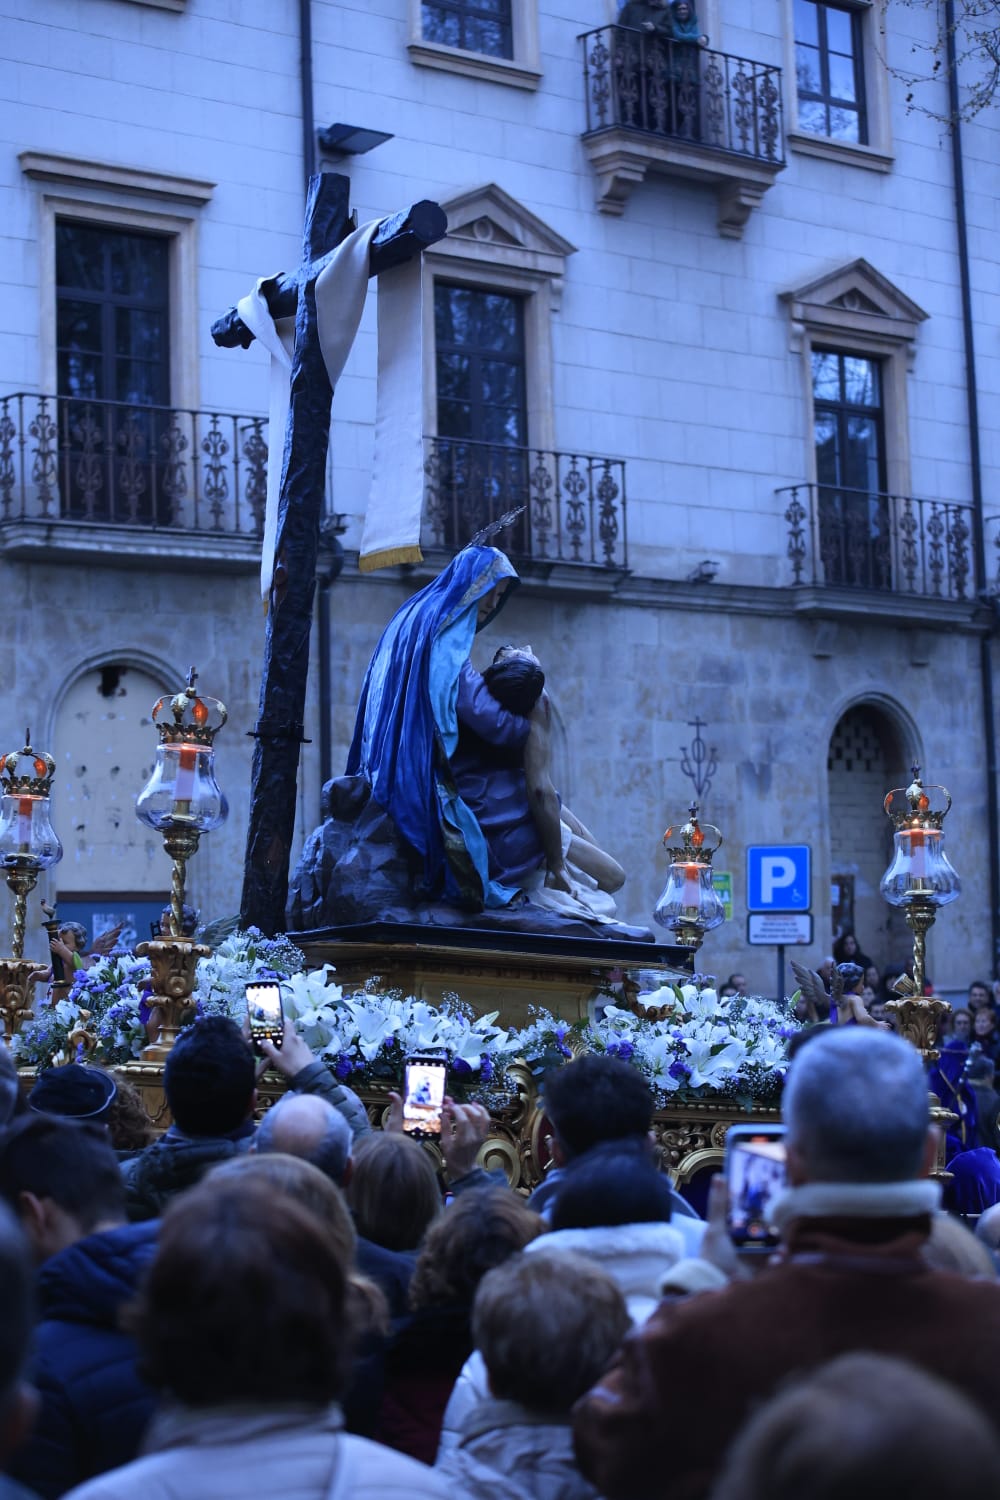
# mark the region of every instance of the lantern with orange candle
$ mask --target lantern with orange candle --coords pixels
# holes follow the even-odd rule
[[[886,795],[884,808],[894,827],[893,856],[880,884],[881,893],[889,904],[903,909],[906,921],[914,935],[913,980],[904,975],[894,987],[899,995],[922,997],[924,988],[926,933],[935,920],[937,909],[955,900],[960,893],[960,880],[943,849],[943,821],[951,807],[951,796],[943,786],[922,784],[919,766],[912,766],[913,781],[906,789],[895,788]]]
[[[725,921],[724,901],[713,885],[712,859],[723,841],[721,832],[713,825],[700,826],[698,819],[698,803],[693,801],[689,810],[689,820],[682,825],[670,825],[662,838],[670,859],[670,868],[666,884],[654,910],[655,921],[673,932],[677,944],[694,952],[701,946],[705,933]]]
[[[219,700],[198,694],[195,685],[197,673],[192,666],[186,687],[175,695],[160,697],[150,715],[160,737],[153,772],[136,801],[136,814],[142,822],[163,833],[165,847],[174,864],[171,903],[173,936],[181,934],[186,862],[195,852],[202,834],[223,824],[228,814],[228,804],[216,781],[214,739],[229,715]]]
[[[182,934],[187,861],[196,853],[201,835],[223,824],[228,814],[228,804],[216,781],[214,739],[229,717],[222,702],[196,691],[197,671],[191,667],[186,687],[176,694],[159,698],[150,715],[160,737],[153,772],[136,801],[137,818],[163,834],[164,846],[173,863],[170,910],[170,931],[157,940],[139,946],[137,953],[150,959],[154,992],[148,1001],[160,1020],[156,1040],[143,1054],[146,1059],[162,1061],[172,1046],[185,1011],[189,1009],[197,961],[212,950]]]
[[[41,873],[62,859],[63,850],[50,822],[50,787],[56,769],[54,759],[46,752],[37,752],[31,745],[30,729],[26,731],[24,747],[0,757],[0,867],[15,899],[11,957],[0,960],[0,1007],[8,1040],[30,1010],[37,965],[23,956],[27,900]]]

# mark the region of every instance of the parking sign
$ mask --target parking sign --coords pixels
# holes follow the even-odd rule
[[[811,870],[811,848],[806,845],[786,845],[782,846],[747,846],[747,907],[749,912],[806,912],[810,906]]]

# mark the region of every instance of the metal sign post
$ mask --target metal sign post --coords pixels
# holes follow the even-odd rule
[[[813,926],[810,910],[811,872],[811,850],[809,845],[779,845],[775,846],[747,846],[747,869],[748,913],[747,940],[750,945],[774,945],[777,950],[777,1000],[781,1003],[785,992],[785,944],[807,944],[812,942]]]

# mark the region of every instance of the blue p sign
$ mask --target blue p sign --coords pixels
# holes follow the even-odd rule
[[[748,910],[752,912],[783,912],[806,911],[810,908],[810,847],[798,845],[782,846],[749,846],[747,850],[747,868]]]

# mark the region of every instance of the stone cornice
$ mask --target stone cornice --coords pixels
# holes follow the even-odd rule
[[[35,180],[66,185],[123,191],[135,195],[201,207],[210,200],[217,184],[208,181],[154,170],[44,152],[27,150],[19,153],[18,159],[24,175]]]
[[[534,564],[521,566],[521,593],[531,598],[573,595],[579,600],[610,601],[628,606],[708,614],[712,613],[841,621],[845,623],[865,623],[982,635],[991,631],[993,611],[981,601],[937,599],[903,593],[802,586],[773,587],[764,585],[703,583],[635,575],[626,571],[558,564]],[[423,563],[361,576],[357,569],[358,552],[346,549],[342,583],[371,582],[392,584],[409,581],[421,585],[437,575],[452,554],[427,552]]]

